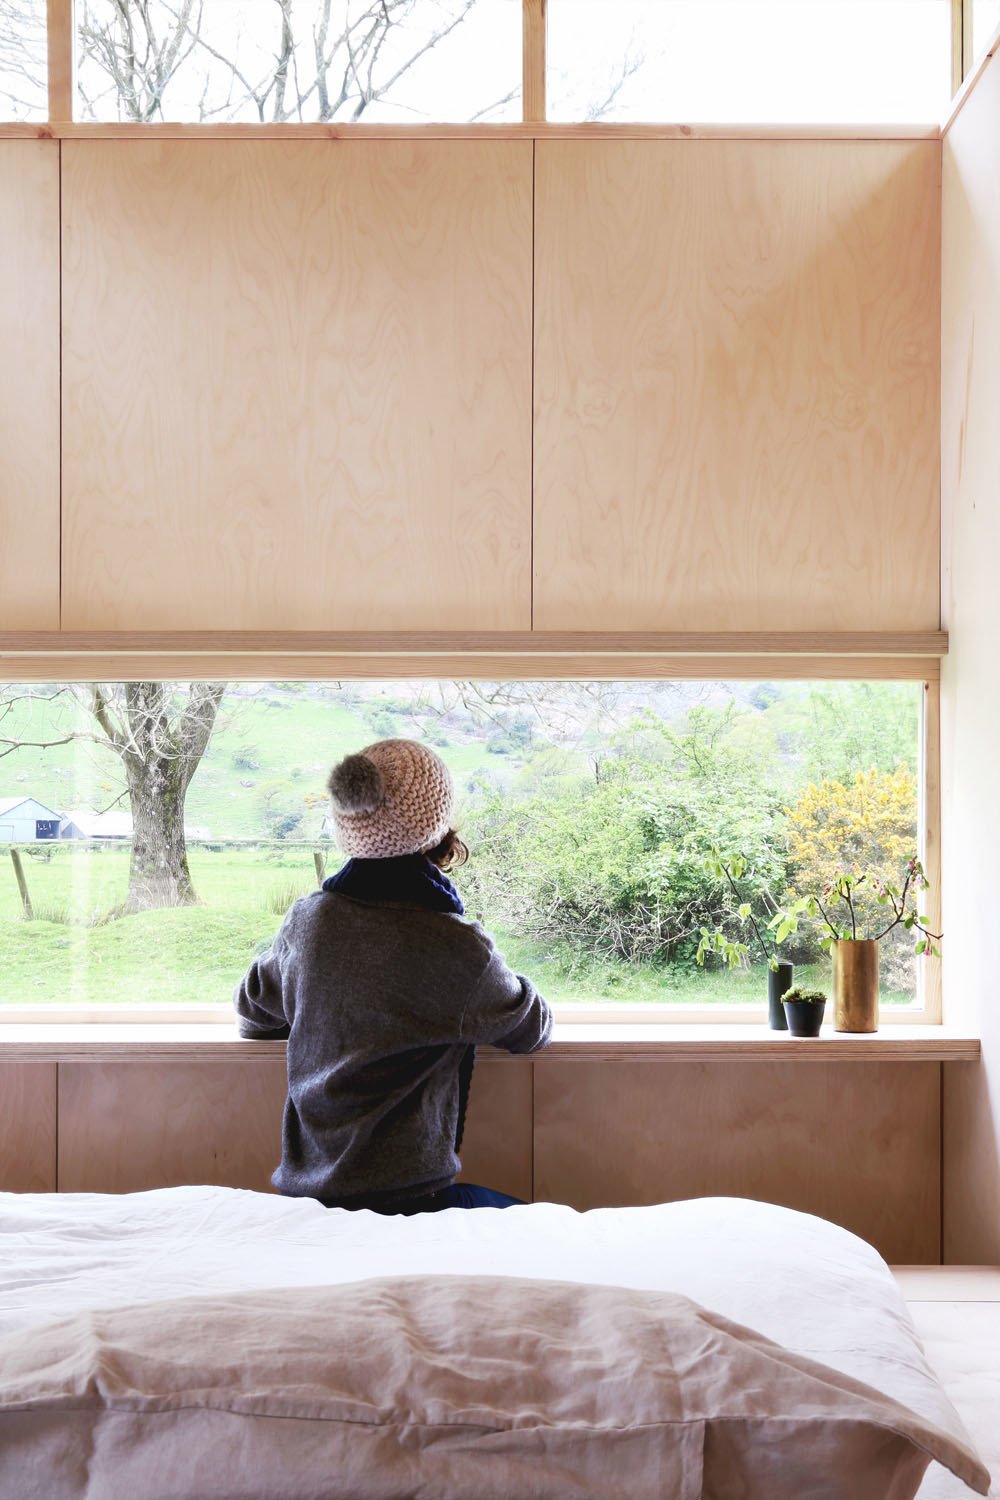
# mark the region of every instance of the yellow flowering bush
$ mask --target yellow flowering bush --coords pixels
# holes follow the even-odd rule
[[[794,807],[786,809],[790,883],[798,889],[822,889],[838,869],[857,868],[885,880],[892,879],[911,854],[917,838],[917,787],[915,775],[904,765],[889,773],[872,770],[857,773],[849,784],[827,779],[806,786]]]

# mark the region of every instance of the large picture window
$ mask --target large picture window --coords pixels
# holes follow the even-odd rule
[[[921,698],[920,682],[658,681],[476,682],[341,681],[0,685],[0,942],[4,951],[3,1006],[223,1007],[250,960],[270,943],[288,906],[341,863],[327,815],[325,780],[332,762],[378,738],[408,736],[434,746],[452,770],[458,794],[458,825],[472,856],[456,876],[469,914],[487,925],[506,956],[558,1004],[651,1007],[765,1006],[768,920],[792,896],[821,890],[841,868],[892,881],[921,846]],[[919,971],[909,936],[901,928],[882,947],[882,1005],[906,1008],[920,1003]],[[803,984],[830,984],[821,930],[805,922],[779,955],[797,965]],[[701,942],[705,932],[722,934],[735,968]]]

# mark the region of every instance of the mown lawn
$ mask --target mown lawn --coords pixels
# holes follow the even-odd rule
[[[128,852],[123,847],[95,850],[63,843],[48,856],[22,850],[22,859],[37,920],[24,921],[12,866],[5,850],[0,850],[0,1003],[118,1005],[226,1004],[251,959],[269,944],[288,905],[317,884],[311,845],[213,850],[195,847],[189,851],[192,875],[202,904],[191,908],[149,912],[102,923],[99,917],[124,899],[127,886]],[[550,945],[497,929],[493,934],[509,963],[531,976],[547,999],[569,1003],[714,1005],[763,1003],[767,993],[767,968],[718,972],[581,961]],[[829,966],[815,965],[797,970],[797,982],[830,991]],[[909,1004],[909,995],[882,991],[883,1004]]]
[[[142,913],[101,924],[101,915],[122,901],[127,890],[128,854],[126,849],[90,850],[61,845],[49,861],[21,855],[37,920],[24,921],[13,871],[5,852],[0,863],[0,999],[1,1003],[64,1004],[227,1004],[233,988],[253,957],[271,940],[289,903],[317,884],[311,848],[189,850],[192,876],[202,904],[194,907]]]

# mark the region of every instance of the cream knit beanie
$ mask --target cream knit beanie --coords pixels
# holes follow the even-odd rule
[[[436,846],[451,826],[455,788],[448,768],[435,752],[414,740],[386,738],[342,759],[331,771],[328,781],[337,843],[346,855],[359,858],[382,858],[428,851]]]

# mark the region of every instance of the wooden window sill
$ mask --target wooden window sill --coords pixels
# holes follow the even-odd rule
[[[979,1061],[980,1040],[966,1032],[934,1025],[892,1025],[874,1034],[840,1034],[827,1029],[818,1039],[800,1039],[768,1030],[764,1024],[700,1025],[684,1024],[630,1024],[557,1022],[551,1045],[536,1056],[587,1060],[667,1056],[698,1061],[730,1059],[774,1061],[795,1056],[801,1061],[872,1060]],[[64,1061],[106,1057],[214,1059],[238,1057],[250,1062],[284,1055],[285,1042],[248,1041],[238,1037],[233,1022],[192,1024],[23,1024],[11,1023],[0,1026],[0,1061],[45,1060]],[[519,1061],[517,1056],[488,1049],[493,1055]]]

